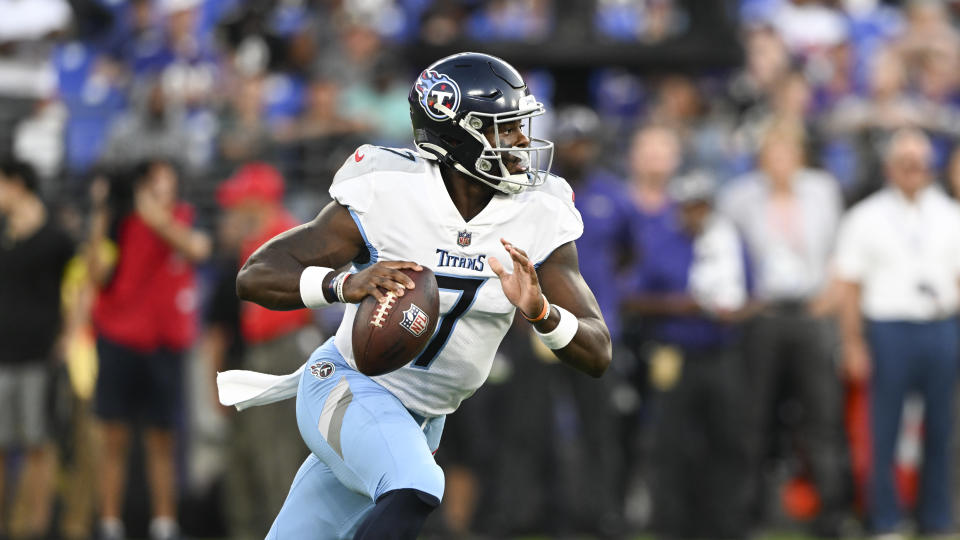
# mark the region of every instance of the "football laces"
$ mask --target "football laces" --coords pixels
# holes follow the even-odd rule
[[[377,307],[373,313],[369,324],[378,328],[382,328],[385,321],[389,314],[389,313],[397,298],[396,294],[391,291],[388,291],[383,299],[379,302]]]

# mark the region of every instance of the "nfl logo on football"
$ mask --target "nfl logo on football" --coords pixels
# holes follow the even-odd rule
[[[472,233],[465,230],[458,232],[457,244],[461,247],[466,247],[470,245],[472,237]]]
[[[401,326],[415,336],[418,337],[423,334],[427,327],[429,322],[429,318],[422,309],[412,303],[409,308],[403,312],[403,318],[400,322]]]

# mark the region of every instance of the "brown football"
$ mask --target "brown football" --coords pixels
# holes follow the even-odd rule
[[[423,267],[422,272],[408,269],[401,270],[413,279],[416,288],[406,290],[400,298],[389,292],[385,301],[379,302],[372,296],[365,297],[360,303],[352,327],[353,354],[359,371],[369,376],[381,375],[397,369],[411,362],[425,347],[434,333],[439,316],[439,296],[437,283],[434,274],[429,268]]]

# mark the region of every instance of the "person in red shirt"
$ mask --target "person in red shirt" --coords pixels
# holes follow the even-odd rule
[[[231,463],[228,469],[225,508],[231,538],[242,539],[262,538],[283,503],[301,461],[309,452],[302,441],[296,422],[295,404],[291,400],[233,417],[232,439],[229,445]],[[283,206],[284,180],[274,166],[261,162],[253,162],[242,167],[217,188],[217,200],[225,212],[224,217],[241,237],[238,254],[240,266],[263,244],[275,236],[299,224]],[[239,368],[277,374],[289,373],[299,368],[303,357],[321,342],[319,332],[313,327],[310,310],[273,311],[251,302],[240,302],[239,322],[244,351]],[[236,277],[235,273],[223,277],[233,283]],[[287,410],[278,414],[281,407]]]
[[[87,259],[90,275],[99,288],[92,316],[96,330],[99,365],[94,411],[100,421],[103,437],[100,492],[101,538],[112,540],[125,537],[121,514],[131,427],[136,421],[144,426],[144,444],[153,518],[149,527],[152,540],[177,539],[174,426],[179,412],[183,354],[192,344],[195,336],[197,299],[193,265],[209,257],[212,242],[206,234],[192,228],[193,209],[177,200],[178,170],[169,162],[158,160],[136,166],[131,173],[109,184],[101,178],[92,184],[93,212]],[[108,235],[115,242],[117,253],[115,264],[109,264],[104,254]]]

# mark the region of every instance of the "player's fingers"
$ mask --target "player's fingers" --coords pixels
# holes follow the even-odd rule
[[[407,277],[401,273],[402,278],[398,278],[392,275],[378,275],[374,278],[377,286],[388,291],[393,292],[399,296],[402,296],[405,288],[403,284],[398,280]]]
[[[382,266],[393,269],[412,269],[416,271],[422,271],[422,266],[417,263],[410,261],[382,261]]]
[[[529,260],[525,253],[518,249],[513,247],[508,249],[508,253],[510,253],[512,258],[516,261],[523,263],[525,263]]]
[[[384,290],[375,285],[371,284],[367,289],[367,293],[375,298],[378,303],[383,301],[386,297]]]
[[[415,288],[415,281],[406,274],[398,270],[389,270],[383,277],[390,279],[398,284],[403,288]]]
[[[528,254],[522,249],[515,246],[513,246],[514,251],[515,250],[524,256],[524,257],[529,258]]]
[[[507,250],[518,267],[519,265],[528,271],[532,269],[532,265],[524,252],[512,247]]]
[[[505,277],[506,273],[506,270],[497,258],[491,255],[488,259],[491,270],[493,270],[495,274],[501,278]]]

